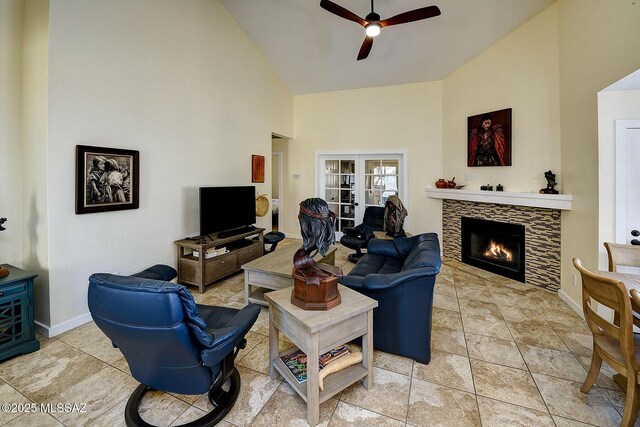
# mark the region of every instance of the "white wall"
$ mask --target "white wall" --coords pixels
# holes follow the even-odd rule
[[[502,184],[506,191],[536,192],[547,185],[543,173],[550,169],[562,180],[560,153],[558,32],[557,27],[557,5],[553,4],[444,79],[444,175],[449,179],[454,176],[459,183],[463,183],[465,174],[475,174],[475,181],[467,182],[467,189],[479,189],[482,184]],[[467,167],[467,117],[504,108],[512,108],[512,167]]]
[[[599,242],[615,242],[616,179],[615,142],[615,120],[633,119],[640,120],[640,90],[628,90],[626,91],[606,91],[598,93],[598,159],[599,181]],[[606,252],[603,246],[599,246],[599,268],[606,270],[608,264]]]
[[[47,166],[51,313],[51,324],[56,332],[85,320],[87,279],[93,272],[116,272],[129,274],[156,263],[176,264],[173,240],[198,233],[198,210],[197,187],[205,185],[251,185],[251,154],[268,155],[271,151],[271,133],[292,134],[292,95],[219,2],[207,0],[172,1],[144,0],[136,1],[69,0],[51,3],[49,26],[49,145]],[[140,150],[140,208],[136,210],[80,215],[74,213],[75,147],[79,144]],[[257,192],[270,194],[270,178],[263,184],[257,184]],[[267,226],[271,217],[262,217],[257,225]]]
[[[424,188],[442,176],[442,82],[433,82],[295,96],[294,101],[294,139],[290,142],[286,168],[289,175],[285,180],[284,196],[288,202],[280,214],[282,226],[286,234],[299,235],[298,214],[297,206],[299,202],[309,197],[315,197],[315,177],[314,152],[336,150],[406,150],[408,157],[408,200],[403,200],[409,212],[405,229],[413,234],[430,231],[441,233],[441,210],[439,201],[426,198]],[[302,175],[298,180],[290,177],[295,173]]]
[[[21,181],[23,172],[22,163],[22,134],[21,130],[22,122],[21,114],[22,102],[21,92],[22,84],[22,40],[24,7],[22,0],[2,0],[0,4],[0,160],[0,216],[8,219],[4,226],[7,230],[0,233],[0,264],[11,264],[22,268],[22,244],[23,214],[21,201],[22,193]]]

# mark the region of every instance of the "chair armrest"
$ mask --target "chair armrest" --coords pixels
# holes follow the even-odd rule
[[[242,332],[244,328],[240,326],[231,326],[217,329],[208,329],[207,333],[213,336],[213,347],[202,351],[201,357],[204,365],[211,367],[217,366],[229,353],[231,353],[238,344],[243,338]]]
[[[378,290],[391,288],[399,285],[405,282],[423,277],[432,276],[436,275],[429,269],[424,268],[415,269],[391,274],[370,274],[365,276],[362,282],[362,287],[371,290]]]

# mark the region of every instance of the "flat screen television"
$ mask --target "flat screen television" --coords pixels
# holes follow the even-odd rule
[[[235,186],[231,187],[200,187],[199,191],[200,221],[200,235],[203,236],[217,232],[230,230],[254,224],[256,221],[256,205],[255,186]]]

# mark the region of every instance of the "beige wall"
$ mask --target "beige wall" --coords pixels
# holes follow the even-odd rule
[[[587,267],[595,268],[598,264],[598,254],[600,249],[598,212],[599,208],[598,189],[598,134],[597,93],[614,82],[640,68],[640,3],[623,0],[602,1],[598,0],[559,0],[558,6],[559,49],[560,57],[560,103],[563,192],[574,194],[573,210],[563,215],[562,232],[562,291],[575,302],[582,301],[579,280],[576,286],[571,284],[571,276],[576,272],[571,263],[572,257],[581,257]]]
[[[403,200],[409,212],[406,224],[407,231],[414,233],[433,231],[441,233],[441,210],[439,201],[426,198],[424,188],[442,176],[442,82],[434,82],[296,96],[294,100],[294,139],[289,143],[288,174],[283,194],[287,201],[286,208],[281,211],[282,225],[286,234],[299,235],[299,226],[297,220],[297,205],[301,200],[316,196],[314,155],[315,151],[376,150],[406,150],[408,158],[408,200]],[[294,180],[291,175],[300,173],[300,178]]]
[[[615,120],[635,119],[640,121],[640,90],[629,90],[627,91],[607,91],[598,93],[598,157],[599,179],[599,242],[615,242],[615,229],[616,225],[615,216],[616,175],[615,142]],[[602,270],[608,268],[606,252],[603,246],[599,244],[599,266]]]
[[[5,231],[0,232],[0,264],[8,263],[22,268],[22,249],[23,211],[21,202],[22,192],[22,121],[21,114],[22,62],[23,22],[24,8],[22,0],[2,0],[0,4],[0,156],[1,160],[0,169],[0,217],[6,217]]]
[[[560,153],[559,94],[558,75],[559,71],[557,17],[557,7],[555,3],[444,79],[444,136],[443,141],[444,163],[444,175],[449,178],[455,176],[458,182],[463,183],[465,174],[475,174],[475,181],[466,182],[468,189],[479,189],[482,184],[502,184],[507,191],[536,191],[545,186],[544,172],[551,168],[562,181]],[[467,116],[512,107],[512,167],[467,167]]]
[[[47,142],[48,108],[48,26],[49,0],[25,0],[23,59],[22,115],[23,133],[23,171],[22,182],[23,186],[22,201],[24,216],[24,225],[22,255],[25,268],[38,274],[35,283],[35,317],[38,324],[46,325],[50,324],[49,311],[49,259],[47,211],[47,168],[48,149]]]
[[[48,188],[50,321],[54,334],[87,319],[87,279],[93,272],[114,272],[129,274],[156,263],[175,265],[174,240],[198,233],[198,187],[209,185],[251,185],[251,154],[271,154],[271,133],[292,135],[293,96],[219,1],[201,0],[180,1],[130,0],[68,0],[51,3],[49,21],[49,117],[47,170]],[[75,146],[79,144],[132,149],[140,151],[140,209],[80,215],[74,213]],[[271,194],[271,184],[269,176],[264,184],[256,184],[257,193]],[[270,226],[270,216],[258,220],[258,226]]]

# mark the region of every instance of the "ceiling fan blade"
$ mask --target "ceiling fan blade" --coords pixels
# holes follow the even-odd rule
[[[437,16],[441,14],[440,9],[436,6],[429,6],[399,14],[390,18],[380,21],[380,26],[383,27],[407,23],[425,19]]]
[[[320,5],[322,8],[328,11],[345,19],[350,20],[364,26],[368,23],[368,22],[361,18],[352,12],[334,3],[329,0],[321,0]]]
[[[364,41],[362,45],[358,54],[357,60],[359,61],[367,58],[371,50],[373,43],[373,37],[369,37],[367,36]]]

